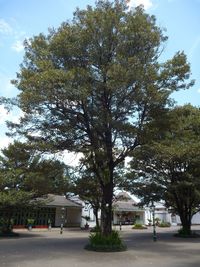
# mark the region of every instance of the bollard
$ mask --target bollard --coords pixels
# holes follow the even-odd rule
[[[63,232],[63,224],[61,224],[60,229],[60,234],[64,233]]]

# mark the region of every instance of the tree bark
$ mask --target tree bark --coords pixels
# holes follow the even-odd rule
[[[187,235],[191,235],[191,220],[192,216],[189,212],[185,212],[183,210],[180,214],[180,218],[182,226],[183,232]]]
[[[105,236],[107,236],[111,234],[112,230],[112,208],[113,190],[113,183],[111,182],[104,186],[103,189],[103,196],[101,210],[101,226],[102,234]]]

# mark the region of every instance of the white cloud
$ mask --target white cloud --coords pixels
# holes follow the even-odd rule
[[[11,48],[15,51],[19,53],[19,52],[23,51],[24,48],[23,43],[22,41],[18,40],[12,45],[12,47]]]
[[[200,93],[200,88],[196,91],[199,93]]]
[[[129,0],[129,1],[127,0],[127,5],[128,3],[129,8],[135,7],[141,5],[143,5],[145,9],[148,9],[152,7],[153,5],[152,1],[150,0]]]
[[[82,154],[80,153],[76,153],[65,151],[63,154],[63,160],[65,163],[66,164],[70,166],[73,166],[74,167],[78,165],[79,161],[82,156]]]
[[[5,46],[7,42],[11,43],[12,44],[10,48],[14,51],[18,53],[24,50],[23,42],[26,37],[26,33],[22,30],[21,31],[21,27],[19,27],[17,21],[13,20],[10,19],[10,23],[9,23],[4,19],[0,18],[0,33],[1,35],[0,46]]]
[[[0,141],[0,149],[2,149],[8,146],[10,142],[11,143],[14,141],[12,139],[6,136],[1,137],[3,136],[1,136]]]
[[[7,34],[11,34],[13,32],[12,28],[4,19],[0,19],[0,33]]]
[[[83,154],[79,153],[70,152],[66,150],[63,152],[57,153],[56,156],[58,159],[62,161],[67,165],[74,167],[78,166],[80,158],[83,156],[81,155]]]

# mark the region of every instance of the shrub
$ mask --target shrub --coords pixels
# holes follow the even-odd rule
[[[155,224],[158,226],[161,220],[159,217],[156,217],[155,220]]]
[[[146,229],[148,228],[140,223],[137,223],[133,225],[132,229]]]
[[[101,232],[91,233],[89,239],[89,243],[85,248],[89,250],[97,251],[102,252],[109,252],[122,251],[126,250],[126,246],[123,243],[117,231],[112,231],[112,232],[110,235],[106,236],[102,235],[102,233]]]
[[[101,232],[101,228],[96,226],[94,227],[89,231],[92,232]]]
[[[4,233],[7,234],[12,232],[13,226],[13,219],[5,218],[1,218],[0,221],[0,233]]]
[[[169,222],[162,222],[157,225],[160,227],[164,227],[162,228],[166,227],[170,227],[171,225],[171,223]]]
[[[30,218],[28,218],[27,221],[27,225],[33,225],[34,223],[34,219]]]

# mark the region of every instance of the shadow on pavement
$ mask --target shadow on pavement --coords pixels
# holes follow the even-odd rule
[[[89,233],[70,230],[71,231],[65,231],[62,236],[57,231],[38,233],[39,232],[24,233],[20,233],[20,237],[5,242],[0,240],[0,266],[30,266],[30,262],[34,266],[65,266],[76,266],[81,267],[90,266],[104,266],[108,267],[113,266],[119,267],[124,266],[146,267],[150,264],[161,267],[199,267],[200,257],[199,258],[200,252],[199,246],[200,242],[200,238],[192,238],[188,239],[178,238],[173,236],[176,231],[163,231],[158,233],[158,241],[154,243],[151,231],[142,232],[128,231],[122,231],[121,235],[128,247],[128,251],[116,253],[102,253],[83,250],[86,243],[87,245]],[[52,261],[52,265],[49,263]]]

